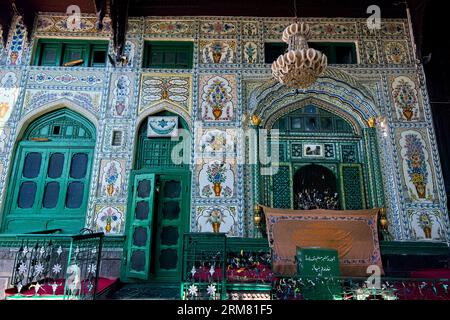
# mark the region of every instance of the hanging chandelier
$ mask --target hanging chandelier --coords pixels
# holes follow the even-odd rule
[[[305,23],[302,22],[298,23],[293,23],[284,30],[282,40],[288,44],[288,51],[272,63],[272,75],[282,84],[290,87],[304,89],[313,84],[321,75],[327,67],[327,58],[325,54],[308,46],[308,42],[311,32],[309,25]]]

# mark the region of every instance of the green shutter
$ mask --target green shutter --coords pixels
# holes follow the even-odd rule
[[[132,200],[130,206],[130,210],[128,218],[127,252],[126,278],[148,279],[150,262],[151,248],[153,214],[155,186],[155,174],[141,174],[135,176],[132,188]]]
[[[83,61],[82,66],[88,66],[88,49],[86,45],[76,44],[66,44],[64,48],[64,56],[62,64],[64,65],[66,63],[73,61],[82,59]]]
[[[60,65],[61,55],[61,48],[62,48],[61,44],[53,43],[55,44],[46,43],[48,44],[43,44],[40,48],[40,58],[39,55],[40,60],[39,65],[44,66],[58,66]]]
[[[341,198],[341,205],[343,210],[356,210],[365,209],[366,205],[364,192],[362,168],[360,164],[340,164],[340,176]]]

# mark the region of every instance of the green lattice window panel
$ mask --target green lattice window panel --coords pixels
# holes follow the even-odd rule
[[[95,129],[88,121],[75,113],[66,109],[62,109],[37,119],[26,131],[23,140],[19,143],[14,159],[14,165],[9,185],[5,211],[6,215],[2,230],[8,233],[19,233],[59,228],[68,233],[78,232],[84,225],[89,193],[91,170],[95,144]],[[53,128],[60,126],[59,131],[64,134],[69,126],[83,129],[87,131],[78,138],[64,139],[61,135],[55,134],[51,135],[51,130],[47,132],[44,128]],[[44,131],[48,133],[35,137],[37,133],[41,133]]]
[[[298,110],[294,111],[279,119],[275,122],[273,128],[285,133],[353,133],[352,126],[343,118],[313,105],[308,105]]]
[[[341,203],[344,210],[356,210],[365,209],[366,205],[364,192],[362,167],[358,164],[348,165],[344,164],[340,166],[341,195]]]
[[[63,66],[67,63],[78,60],[82,60],[82,62],[77,64],[77,66],[91,67],[104,67],[106,64],[106,60],[108,48],[108,41],[88,40],[54,39],[39,39],[34,55],[33,64],[40,66]]]
[[[157,138],[151,137],[147,137],[147,121],[144,121],[141,125],[139,130],[136,157],[135,169],[138,170],[142,169],[179,168],[177,169],[189,167],[190,145],[184,141],[182,135],[177,139],[172,140],[172,138],[166,137]],[[179,129],[188,129],[188,125],[183,118],[179,117]],[[175,114],[168,112],[162,112],[157,114],[159,116],[175,116]],[[176,152],[176,154],[178,159],[172,159],[172,152]],[[180,163],[175,161],[182,158],[185,160]]]
[[[45,139],[52,140],[72,140],[95,141],[95,137],[93,134],[93,128],[91,124],[84,122],[80,122],[73,113],[64,109],[59,111],[52,113],[51,119],[47,119],[46,121],[36,121],[35,123],[31,124],[25,136],[27,140]]]
[[[193,42],[181,41],[177,42],[171,41],[150,41],[145,43],[144,54],[144,68],[158,68],[181,69],[191,69],[193,65]]]
[[[272,199],[273,207],[275,208],[288,209],[292,207],[291,192],[291,175],[289,166],[279,166],[277,174],[273,175],[272,180]]]

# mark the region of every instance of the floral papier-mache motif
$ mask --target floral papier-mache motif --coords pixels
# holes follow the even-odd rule
[[[407,46],[405,42],[393,41],[386,41],[385,44],[384,49],[387,62],[387,63],[394,64],[404,64],[409,62],[408,59]]]
[[[22,58],[24,54],[27,44],[27,31],[22,19],[23,18],[19,18],[16,22],[14,32],[10,41],[9,46],[9,51],[8,49],[6,64],[9,65],[18,65],[22,64]]]
[[[149,116],[148,120],[147,137],[178,137],[178,116]]]
[[[235,153],[235,130],[230,129],[225,131],[213,129],[214,130],[207,130],[201,138],[200,147],[201,154],[205,157],[213,157],[220,154],[229,153]]]
[[[122,232],[124,219],[123,206],[97,206],[96,211],[97,212],[95,220],[95,230],[99,232],[103,232],[106,234],[118,234]]]
[[[122,164],[117,161],[112,161],[108,163],[103,167],[102,182],[102,192],[108,196],[111,197],[121,193],[122,185]]]
[[[0,127],[1,129],[9,119],[11,115],[14,106],[18,97],[19,92],[17,86],[18,82],[17,75],[13,72],[7,72],[1,77],[0,82]]]
[[[130,90],[131,92],[130,86],[131,82],[129,78],[125,75],[121,75],[115,80],[114,85],[113,98],[112,103],[113,107],[112,111],[114,116],[121,116],[127,113],[129,104]]]
[[[235,63],[236,53],[235,55],[236,45],[236,41],[221,41],[217,40],[217,41],[208,42],[202,41],[200,42],[201,52],[202,52],[201,57],[201,63],[215,64],[224,63]]]
[[[412,238],[416,240],[444,241],[447,241],[448,236],[445,231],[445,228],[443,224],[443,216],[439,210],[430,210],[426,209],[412,210],[410,208],[407,212],[409,222],[409,226]]]
[[[238,220],[236,215],[237,213],[237,208],[233,206],[213,206],[209,207],[196,207],[196,226],[197,232],[215,232],[226,233],[230,236],[238,236]]]
[[[206,121],[230,121],[234,116],[235,96],[235,79],[230,77],[224,77],[216,76],[209,79],[202,89],[202,103],[201,107],[202,111],[202,119]]]
[[[325,23],[327,24],[322,23],[318,23],[311,26],[311,30],[312,34],[319,35],[331,35],[329,34],[338,35],[342,35],[355,34],[356,32],[356,24],[354,23]]]
[[[26,92],[24,104],[25,112],[29,112],[35,109],[56,101],[64,99],[71,101],[77,105],[88,110],[95,112],[96,117],[98,115],[102,93],[100,92],[84,92],[56,90],[37,90],[31,89]]]
[[[233,196],[234,192],[234,184],[235,180],[233,171],[229,163],[224,163],[220,161],[214,161],[203,166],[200,171],[199,176],[199,180],[200,196],[203,198],[229,198]]]
[[[181,21],[150,21],[147,25],[146,33],[161,34],[187,34],[192,32],[192,21],[185,21],[187,22]]]
[[[258,23],[256,22],[244,22],[242,25],[242,34],[246,36],[256,36],[258,33]]]
[[[57,16],[39,16],[37,21],[36,30],[38,32],[44,32],[48,33],[53,32],[67,32],[71,33],[76,32],[80,32],[93,34],[104,33],[109,33],[111,30],[111,20],[106,17],[103,20],[103,28],[100,30],[98,30],[97,26],[97,17],[87,17],[83,16],[78,18],[66,15],[59,15]]]
[[[405,31],[405,28],[403,23],[389,22],[382,22],[381,26],[381,30],[383,34],[393,36],[403,35]]]
[[[403,166],[405,182],[407,183],[410,198],[414,201],[433,201],[433,184],[431,170],[428,161],[428,152],[425,146],[425,144],[420,133],[413,131],[407,131],[402,133],[402,137],[400,141],[402,149],[401,151],[403,159]]]
[[[418,97],[418,93],[416,89],[416,85],[409,77],[402,76],[395,79],[392,85],[392,94],[394,102],[396,109],[397,116],[399,120],[405,120],[409,121],[418,120],[420,117],[419,104]]]
[[[244,44],[243,51],[243,62],[251,64],[252,63],[257,63],[258,61],[258,47],[256,43],[252,42],[248,42]]]
[[[133,64],[136,50],[135,47],[136,47],[134,43],[131,41],[127,40],[125,44],[124,50],[124,54],[127,58],[127,67],[133,67]]]
[[[192,79],[190,75],[170,75],[148,74],[144,74],[142,77],[142,81],[140,105],[140,112],[153,106],[165,101],[178,106],[189,112],[191,108],[191,93]]]
[[[231,34],[236,34],[236,27],[234,23],[228,22],[217,21],[215,22],[210,22],[202,23],[200,28],[202,33],[207,34],[222,34],[226,35]]]
[[[377,43],[374,41],[368,41],[366,42],[365,43],[365,57],[366,63],[371,64],[378,64],[379,62],[379,60],[377,48]]]

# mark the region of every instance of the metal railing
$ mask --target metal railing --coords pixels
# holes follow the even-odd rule
[[[398,278],[386,277],[381,277],[379,283],[368,282],[368,278],[353,278],[345,277],[323,278],[304,278],[303,277],[276,277],[272,286],[272,299],[275,300],[450,300],[449,279]]]
[[[227,238],[225,234],[197,233],[190,233],[184,235],[183,250],[183,259],[181,291],[181,299],[200,300],[217,300],[230,298],[230,293],[236,291],[262,291],[271,287],[272,280],[271,263],[271,255],[268,247],[260,248],[252,244],[249,239],[247,243],[236,241],[231,238]]]
[[[61,229],[56,229],[18,235],[16,237],[20,243],[19,249],[16,253],[10,282],[17,290],[17,294],[10,297],[15,299],[26,298],[37,298],[74,299],[87,300],[96,298],[104,233],[94,233],[87,229],[81,230],[79,234],[73,235],[60,234]]]

